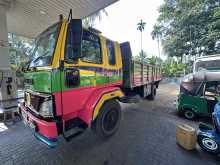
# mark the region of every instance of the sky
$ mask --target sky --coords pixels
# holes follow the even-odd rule
[[[137,23],[142,19],[146,24],[145,29],[143,33],[143,49],[147,54],[154,55],[158,55],[158,48],[156,40],[152,40],[151,34],[154,25],[159,15],[158,10],[159,6],[163,3],[163,0],[121,0],[106,8],[108,15],[103,15],[101,21],[96,21],[94,27],[102,31],[102,34],[112,40],[120,42],[130,41],[132,50],[135,55],[139,53],[141,49],[140,31],[137,30]]]

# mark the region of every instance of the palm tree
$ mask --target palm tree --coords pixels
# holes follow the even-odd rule
[[[108,14],[106,10],[104,9],[103,9],[99,11],[95,13],[94,13],[91,15],[87,17],[83,20],[83,25],[86,27],[93,27],[94,25],[95,20],[98,19],[100,22],[102,18],[102,16],[103,14],[107,16],[108,16]]]
[[[138,29],[141,33],[141,59],[143,63],[143,55],[142,42],[142,32],[143,32],[145,28],[146,22],[143,22],[142,18],[138,24],[137,22],[137,31]]]
[[[151,33],[153,41],[155,39],[157,39],[158,49],[159,59],[160,57],[160,53],[161,55],[160,50],[160,40],[162,35],[161,28],[159,25],[154,25],[154,27],[152,33]]]

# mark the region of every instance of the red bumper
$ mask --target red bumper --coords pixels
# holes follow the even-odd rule
[[[57,127],[55,122],[48,122],[40,119],[34,116],[30,113],[27,111],[26,107],[22,106],[20,106],[21,111],[23,118],[23,120],[29,125],[33,125],[33,123],[36,127],[35,131],[40,134],[46,137],[51,139],[59,137],[58,136]]]

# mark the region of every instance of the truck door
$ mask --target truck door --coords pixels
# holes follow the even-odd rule
[[[120,56],[117,50],[117,46],[116,43],[110,40],[106,40],[107,56],[107,75],[109,83],[109,84],[113,84],[118,83],[121,79],[121,69],[119,64],[120,60]]]
[[[99,35],[98,35],[87,30],[83,30],[82,42],[81,47],[81,55],[83,56],[71,63],[64,62],[64,67],[63,72],[61,75],[61,79],[63,79],[62,84],[62,102],[63,116],[67,116],[66,118],[83,109],[86,103],[87,99],[91,96],[92,92],[102,85],[106,82],[103,69],[104,68],[102,52],[101,43]],[[71,56],[71,52],[68,52],[68,47],[71,47],[71,36],[67,31],[67,36],[65,48],[65,56]]]

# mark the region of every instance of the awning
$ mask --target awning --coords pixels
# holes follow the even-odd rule
[[[88,16],[110,5],[119,0],[0,0],[0,4],[2,3],[7,4],[7,19],[8,31],[16,34],[24,36],[33,38],[34,37],[45,29],[52,24],[59,20],[59,15],[62,14],[66,17],[72,7],[73,13],[73,18],[83,18]]]

